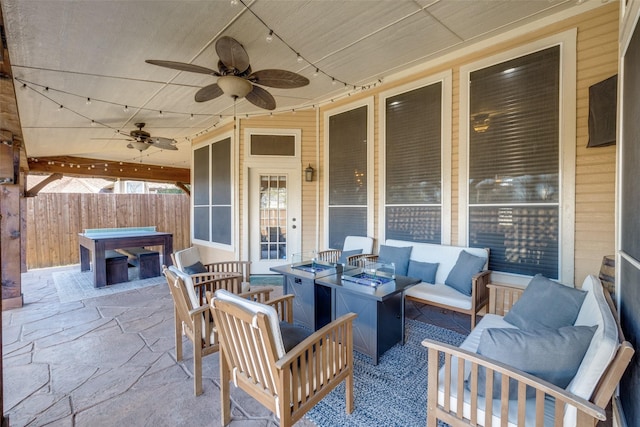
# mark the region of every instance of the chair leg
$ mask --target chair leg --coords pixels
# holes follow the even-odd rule
[[[353,372],[354,371],[350,370],[349,374],[346,378],[345,382],[346,396],[345,395],[346,403],[346,413],[351,414],[353,410]]]
[[[182,360],[182,322],[179,318],[177,311],[174,306],[175,331],[175,336],[176,358],[177,362]]]
[[[221,380],[220,389],[221,411],[221,421],[223,427],[230,423],[230,415],[231,411],[230,402],[230,372],[227,366],[224,354],[224,350],[220,348],[219,354],[220,376]]]
[[[200,395],[203,391],[202,382],[202,345],[198,342],[194,342],[194,363],[193,367],[194,369],[194,392],[196,396]],[[197,339],[194,341],[198,341]]]

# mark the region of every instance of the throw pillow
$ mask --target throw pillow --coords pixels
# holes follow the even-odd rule
[[[199,261],[191,265],[187,266],[184,267],[184,272],[190,275],[195,274],[201,273],[205,273],[208,271],[207,270],[203,264]]]
[[[408,269],[410,255],[413,248],[412,246],[400,247],[381,245],[378,258],[378,262],[383,263],[395,263],[395,273],[406,277]]]
[[[305,339],[310,336],[313,332],[301,327],[293,325],[287,322],[281,321],[280,324],[280,330],[285,351],[288,352]]]
[[[530,282],[518,301],[513,306],[509,312],[505,315],[504,320],[516,326],[520,329],[530,331],[545,328],[557,329],[564,326],[569,326],[574,324],[586,295],[585,291],[559,284],[543,276],[538,273]]]
[[[568,326],[555,330],[542,330],[530,332],[507,328],[503,329],[495,328],[488,328],[482,332],[477,353],[503,363],[552,383],[562,388],[566,388],[575,375],[590,344],[597,326]],[[478,371],[478,394],[484,397],[486,384],[486,370],[481,367]],[[494,400],[501,397],[501,375],[494,372],[493,395]],[[517,399],[517,382],[513,379],[509,379],[509,399]],[[535,389],[527,387],[526,398],[535,397]]]
[[[482,271],[486,262],[486,258],[476,256],[462,250],[459,255],[455,265],[451,270],[445,282],[445,284],[457,290],[467,296],[471,296],[472,292],[472,279],[474,275]]]
[[[347,264],[348,257],[355,255],[362,254],[362,249],[356,249],[354,250],[342,251],[338,261],[339,264]]]
[[[411,277],[419,278],[424,282],[432,284],[435,284],[435,279],[439,263],[435,263],[421,262],[410,260],[407,275]]]

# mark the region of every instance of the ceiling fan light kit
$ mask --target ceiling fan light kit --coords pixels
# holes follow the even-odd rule
[[[253,88],[252,84],[248,80],[238,77],[229,75],[219,77],[217,83],[224,93],[234,98],[242,98],[251,92]]]

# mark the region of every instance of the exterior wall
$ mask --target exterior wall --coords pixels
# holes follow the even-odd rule
[[[378,240],[379,202],[382,192],[380,185],[383,161],[380,157],[379,93],[446,70],[452,70],[452,120],[451,175],[444,178],[450,180],[452,192],[451,209],[451,241],[455,243],[459,237],[458,215],[459,197],[459,142],[460,66],[577,27],[577,73],[575,211],[575,243],[574,262],[575,282],[580,285],[587,274],[597,274],[603,256],[614,253],[615,146],[587,149],[588,135],[588,87],[615,74],[617,69],[619,2],[612,2],[594,10],[544,26],[540,25],[527,27],[527,32],[520,29],[515,36],[505,35],[475,48],[446,56],[402,77],[388,78],[384,83],[369,90],[322,105],[319,109],[308,110],[240,119],[237,131],[238,179],[237,210],[239,243],[236,254],[208,248],[200,248],[207,260],[231,259],[244,253],[241,230],[246,227],[243,211],[244,190],[244,128],[302,129],[302,170],[310,163],[316,171],[314,182],[306,183],[302,175],[302,200],[303,250],[325,249],[324,184],[326,167],[323,153],[325,149],[324,114],[367,97],[374,99],[374,214],[374,237]],[[197,143],[228,131],[232,125],[228,125],[193,142]]]

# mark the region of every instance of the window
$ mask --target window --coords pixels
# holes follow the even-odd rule
[[[443,81],[385,98],[385,183],[384,234],[385,238],[419,242],[442,243],[442,201],[443,197],[442,174],[442,142],[443,138],[442,119]]]
[[[563,208],[561,194],[572,186],[561,175],[563,140],[567,145],[576,143],[563,138],[562,126],[572,126],[568,117],[563,125],[561,118],[564,112],[561,101],[563,94],[562,48],[559,43],[536,51],[484,67],[470,67],[468,74],[460,77],[468,79],[468,128],[467,137],[468,163],[467,176],[460,182],[466,182],[468,233],[466,237],[470,246],[490,248],[489,269],[498,272],[530,276],[540,273],[552,279],[573,280],[573,274],[563,276],[562,255],[562,214],[571,210],[567,207]]]
[[[193,239],[216,244],[227,245],[232,245],[232,194],[233,189],[232,174],[232,152],[231,137],[209,144],[194,150],[193,167]]]
[[[328,180],[327,184],[328,204],[328,247],[337,249],[341,249],[346,235],[356,235],[365,236],[369,234],[368,214],[370,201],[369,190],[368,158],[369,152],[369,117],[371,106],[365,105],[354,109],[329,116],[328,121]]]

